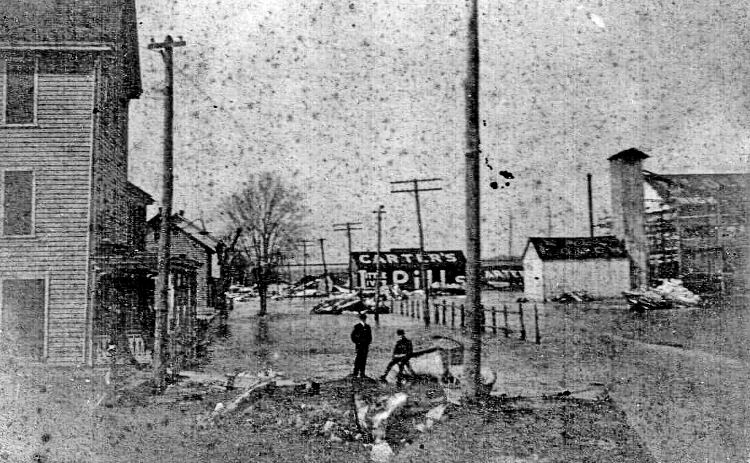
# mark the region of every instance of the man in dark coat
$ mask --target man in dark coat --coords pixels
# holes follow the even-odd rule
[[[385,372],[380,378],[384,382],[389,372],[394,365],[398,364],[399,370],[397,378],[398,382],[402,379],[405,367],[408,369],[410,374],[414,376],[414,372],[409,363],[409,359],[413,353],[413,346],[411,341],[406,337],[403,329],[398,329],[397,332],[398,339],[396,343],[391,361],[387,365]]]
[[[363,313],[359,315],[360,321],[355,325],[351,334],[351,341],[355,344],[356,354],[354,362],[354,369],[353,376],[358,377],[365,378],[365,371],[369,346],[372,341],[372,335],[371,328],[366,322],[366,314]]]

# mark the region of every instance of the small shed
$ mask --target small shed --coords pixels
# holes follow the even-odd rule
[[[615,297],[630,289],[630,261],[623,242],[612,236],[555,238],[533,237],[529,239],[523,255],[524,277],[524,292],[528,299],[542,301],[550,300],[566,292],[584,292],[595,298]]]

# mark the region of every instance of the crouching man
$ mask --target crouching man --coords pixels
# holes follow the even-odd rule
[[[413,353],[413,347],[412,343],[405,335],[405,331],[402,329],[398,329],[397,332],[398,339],[394,349],[392,358],[389,362],[383,375],[380,377],[381,381],[385,381],[388,374],[393,366],[398,365],[399,370],[397,378],[399,382],[403,377],[404,369],[407,369],[410,375],[414,375],[414,372],[409,362],[409,358]]]

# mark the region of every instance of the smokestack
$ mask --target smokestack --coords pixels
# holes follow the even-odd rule
[[[592,184],[592,174],[588,172],[587,177],[587,191],[588,201],[589,223],[589,233],[591,238],[595,237],[594,236],[594,216],[593,207]]]
[[[616,237],[624,241],[627,250],[631,258],[631,286],[638,287],[648,284],[648,245],[645,230],[644,181],[642,161],[650,157],[635,148],[631,148],[609,157],[613,227],[613,231]]]

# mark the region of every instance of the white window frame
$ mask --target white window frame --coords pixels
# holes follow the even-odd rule
[[[4,281],[17,280],[40,280],[44,281],[44,295],[43,346],[42,360],[45,361],[49,358],[48,352],[49,332],[49,311],[50,289],[50,277],[49,272],[16,272],[0,275],[0,332],[5,328],[2,326],[3,302],[3,285]]]
[[[33,109],[33,121],[29,123],[8,123],[6,119],[7,117],[7,100],[8,90],[7,85],[8,81],[7,76],[7,62],[16,59],[13,57],[0,58],[0,68],[2,75],[2,105],[0,117],[0,125],[13,128],[18,127],[38,127],[38,102],[39,90],[38,86],[39,68],[39,59],[37,55],[34,55],[34,74],[33,78],[34,84]]]
[[[36,195],[37,191],[36,183],[36,171],[32,169],[20,167],[15,168],[10,168],[0,169],[0,239],[6,238],[15,239],[33,238],[36,237],[36,205],[37,199]],[[4,211],[5,197],[5,178],[6,172],[15,172],[31,172],[32,177],[31,210],[31,227],[30,234],[24,235],[6,235],[4,229],[5,209]]]

